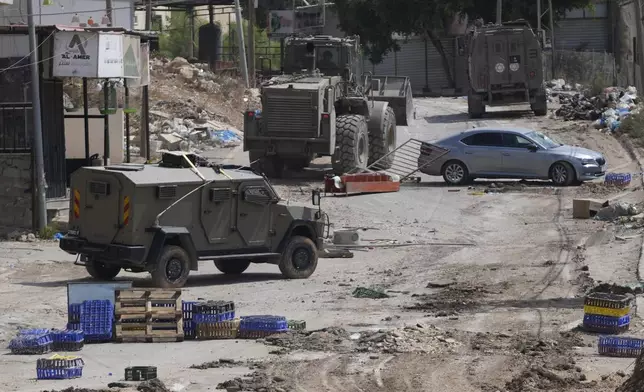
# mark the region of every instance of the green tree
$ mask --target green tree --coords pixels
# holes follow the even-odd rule
[[[279,70],[281,66],[280,49],[280,43],[269,39],[265,29],[256,26],[254,30],[255,48],[256,55],[255,64],[255,69],[259,71],[269,66],[269,61],[261,58],[270,59],[271,68],[274,70]],[[224,35],[223,40],[224,54],[233,54],[236,58],[239,53],[239,47],[237,39],[237,24],[231,22],[228,33]],[[248,23],[245,19],[243,22],[243,29],[245,41],[245,45],[249,45],[246,35],[248,31]]]
[[[365,45],[365,52],[373,63],[380,63],[386,54],[400,49],[398,41],[394,39],[394,33],[407,37],[414,35],[426,37],[433,45],[442,58],[442,64],[451,86],[454,86],[454,79],[445,49],[440,40],[444,35],[447,26],[457,17],[467,17],[470,21],[480,18],[486,21],[495,21],[496,0],[334,0],[335,6],[341,28],[350,35],[357,34]],[[523,18],[531,22],[534,27],[536,23],[536,2],[521,0],[503,0],[503,20]],[[590,7],[592,0],[552,0],[557,16],[567,9]]]
[[[176,56],[186,57],[190,54],[189,49],[192,41],[189,16],[186,12],[178,11],[172,11],[168,19],[168,27],[161,34],[159,38],[159,47],[161,54],[170,57],[178,57]],[[199,18],[195,18],[195,47],[198,47],[198,28],[207,22]]]

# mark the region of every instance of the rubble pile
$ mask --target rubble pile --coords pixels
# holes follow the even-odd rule
[[[588,90],[583,90],[582,86],[576,84],[574,91],[570,85],[561,85],[564,80],[553,80],[547,85],[555,87],[548,88],[548,93],[551,98],[558,97],[561,107],[555,111],[555,115],[566,120],[584,120],[593,121],[595,129],[606,129],[612,132],[618,130],[624,118],[628,117],[636,108],[639,101],[636,88],[631,86],[626,88],[614,87],[605,88],[603,92],[596,96],[589,96]]]
[[[181,151],[200,153],[215,148],[226,148],[239,146],[242,142],[242,132],[239,128],[243,125],[242,111],[246,105],[259,106],[258,91],[254,89],[245,89],[242,82],[235,78],[216,74],[210,71],[207,64],[192,64],[180,57],[170,60],[166,58],[158,57],[150,60],[151,73],[150,96],[150,147],[153,154],[160,150]],[[133,122],[134,126],[130,136],[132,153],[138,155],[140,139],[137,123],[141,120],[136,117]]]

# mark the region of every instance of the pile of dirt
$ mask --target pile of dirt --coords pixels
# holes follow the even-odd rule
[[[238,361],[231,359],[222,358],[216,361],[206,362],[199,365],[191,365],[190,368],[203,370],[207,369],[220,368],[226,368],[237,367],[245,365],[246,363],[242,361]]]
[[[623,295],[636,295],[644,293],[644,288],[638,285],[633,287],[617,285],[618,284],[602,283],[592,288],[591,293],[607,293]]]
[[[137,391],[142,392],[171,392],[171,390],[165,386],[163,382],[156,378],[154,379],[142,382],[137,388]]]
[[[223,390],[230,392],[244,391],[247,392],[287,392],[292,390],[286,378],[275,376],[271,377],[267,375],[265,371],[261,370],[252,373],[243,378],[238,377],[218,384],[216,389]]]
[[[477,333],[471,338],[470,343],[472,349],[489,353],[505,353],[511,355],[519,355],[531,357],[547,357],[560,356],[565,358],[568,363],[574,363],[573,359],[568,359],[568,355],[573,348],[585,346],[582,334],[575,332],[563,332],[558,335],[553,337],[539,337],[523,334],[513,335],[505,333]]]
[[[506,388],[508,392],[552,391],[562,391],[580,389],[588,389],[596,387],[597,381],[586,382],[586,376],[582,373],[561,375],[556,373],[541,366],[532,366],[515,377],[510,381],[506,383]]]
[[[342,328],[331,327],[319,330],[311,331],[291,331],[284,333],[270,336],[265,339],[265,344],[276,346],[290,350],[324,351],[335,352],[348,352],[352,350],[352,343],[350,339],[350,334]]]
[[[80,388],[71,387],[61,390],[45,390],[41,392],[114,392],[114,390],[112,389],[94,389]]]
[[[644,353],[637,358],[635,365],[632,375],[620,386],[616,390],[616,392],[637,392],[644,391]]]
[[[418,301],[413,305],[404,307],[409,310],[420,310],[428,312],[438,317],[443,317],[456,315],[460,312],[477,308],[482,305],[481,300],[485,295],[494,293],[484,288],[476,286],[449,286],[437,292],[429,294],[415,294],[411,296]]]

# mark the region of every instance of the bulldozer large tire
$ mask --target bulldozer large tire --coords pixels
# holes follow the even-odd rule
[[[281,178],[283,172],[284,166],[284,161],[280,157],[276,156],[267,156],[262,153],[264,152],[257,152],[249,151],[249,160],[251,164],[252,169],[264,174],[270,178]]]
[[[369,141],[367,121],[365,116],[356,114],[340,115],[336,119],[336,150],[332,157],[332,165],[334,174],[339,175],[344,174],[354,169],[366,169],[368,164],[369,150]]]
[[[382,169],[390,169],[393,163],[395,156],[393,152],[396,147],[396,119],[394,110],[390,107],[387,107],[384,118],[384,120],[379,129],[372,129],[369,133],[369,160],[368,164],[371,165],[375,162],[386,156],[383,160],[379,161],[375,170]]]
[[[547,97],[545,93],[545,92],[542,94],[540,94],[535,97],[535,103],[531,104],[531,108],[536,116],[543,116],[547,115],[548,110],[547,109]]]

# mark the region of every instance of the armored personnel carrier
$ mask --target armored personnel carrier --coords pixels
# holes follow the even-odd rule
[[[336,174],[343,174],[355,169],[362,169],[379,160],[379,167],[388,168],[393,162],[396,145],[396,125],[407,125],[413,113],[412,92],[408,77],[386,76],[374,76],[369,72],[362,72],[362,59],[359,37],[338,38],[327,36],[309,36],[305,37],[290,37],[285,40],[285,55],[283,74],[265,82],[261,88],[262,111],[252,107],[245,113],[244,132],[244,151],[248,151],[251,164],[270,177],[280,177],[285,167],[294,170],[303,169],[317,156],[331,156],[333,169]]]
[[[105,280],[113,279],[122,269],[134,272],[149,272],[156,287],[169,288],[183,287],[190,272],[198,270],[200,261],[213,260],[217,269],[226,274],[241,274],[253,263],[276,264],[284,276],[291,279],[308,278],[317,268],[318,253],[322,248],[326,216],[319,207],[320,193],[314,190],[311,200],[318,208],[284,205],[266,178],[250,171],[237,168],[233,170],[208,165],[196,156],[171,153],[165,153],[160,164],[146,165],[124,164],[101,167],[83,167],[72,174],[69,231],[60,241],[60,248],[71,254],[80,256],[76,263],[84,266],[92,277]]]
[[[543,78],[542,47],[537,36],[526,21],[521,20],[500,24],[491,24],[474,28],[465,39],[468,51],[468,76],[470,87],[468,95],[468,113],[471,118],[480,118],[485,112],[486,106],[502,106],[529,103],[534,114],[538,116],[543,116],[547,114],[547,100]]]

